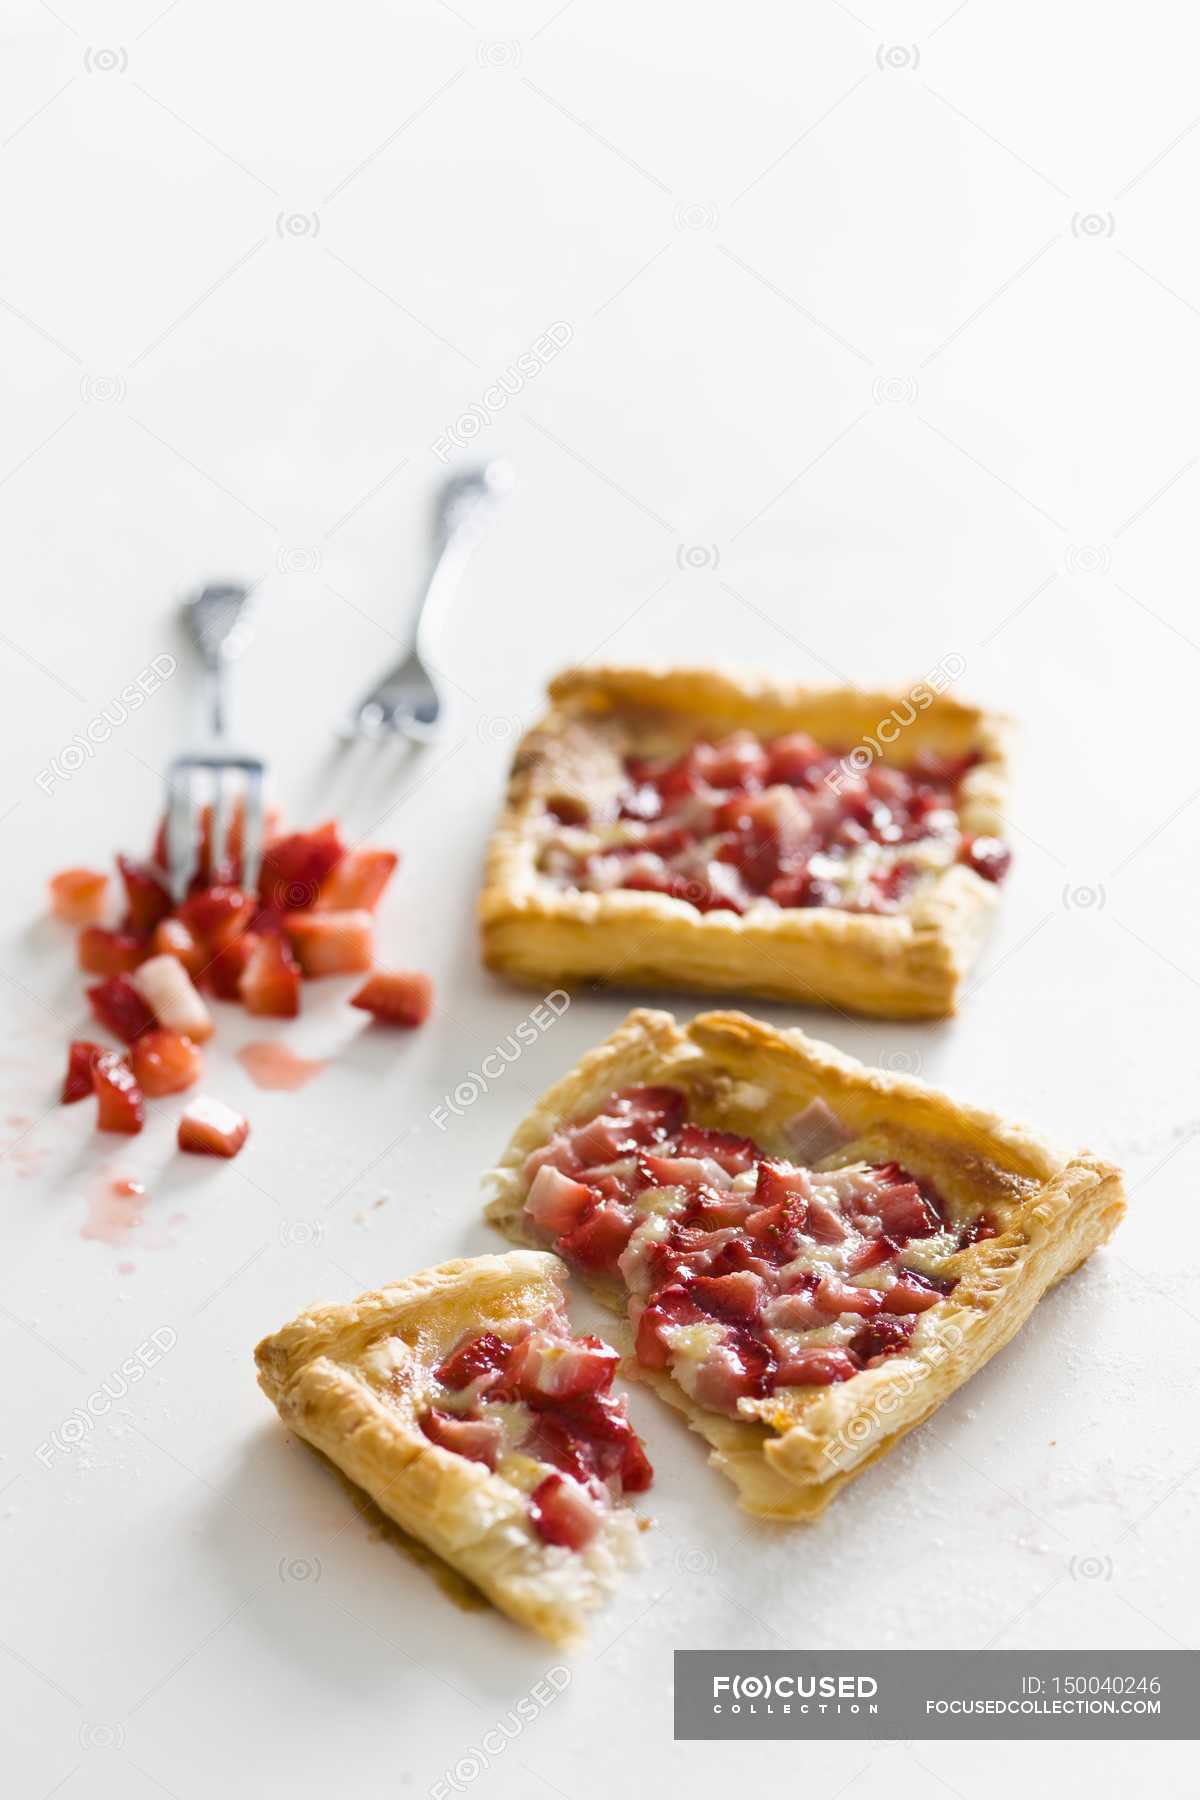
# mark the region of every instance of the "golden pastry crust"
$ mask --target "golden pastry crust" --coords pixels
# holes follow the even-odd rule
[[[604,1601],[624,1568],[637,1564],[638,1522],[628,1510],[614,1507],[596,1538],[581,1552],[543,1543],[529,1527],[525,1492],[495,1472],[430,1442],[416,1423],[432,1371],[443,1354],[468,1329],[500,1329],[516,1320],[537,1320],[548,1308],[561,1306],[564,1264],[547,1252],[523,1250],[448,1262],[351,1302],[315,1306],[260,1343],[255,1351],[259,1382],[286,1425],[324,1453],[394,1521],[468,1578],[508,1615],[562,1646],[580,1641],[585,1615]]]
[[[959,814],[969,835],[1002,835],[1008,785],[1008,721],[918,684],[906,693],[849,689],[817,689],[707,670],[632,668],[570,669],[550,683],[550,711],[524,737],[516,753],[503,814],[490,846],[479,913],[486,966],[522,983],[566,986],[589,983],[747,994],[891,1017],[941,1017],[952,1011],[997,902],[998,888],[962,863],[922,885],[905,911],[887,915],[761,906],[742,916],[723,910],[702,914],[685,902],[660,894],[620,889],[598,892],[560,889],[537,871],[538,827],[550,798],[592,800],[615,787],[625,755],[678,752],[699,735],[747,728],[764,737],[802,729],[824,744],[853,746],[875,735],[900,707],[916,715],[897,735],[888,757],[902,768],[923,748],[954,754],[975,750],[981,758],[963,779]],[[920,689],[925,697],[920,708],[909,697]]]
[[[638,1010],[550,1090],[518,1129],[491,1178],[495,1192],[486,1216],[515,1242],[537,1242],[524,1213],[523,1161],[565,1121],[594,1111],[615,1090],[631,1085],[667,1083],[688,1093],[690,1115],[700,1122],[747,1135],[787,1156],[784,1126],[815,1099],[823,1100],[858,1137],[820,1167],[860,1160],[900,1160],[914,1175],[931,1179],[953,1214],[989,1210],[999,1235],[961,1249],[948,1267],[958,1279],[952,1293],[922,1314],[906,1350],[838,1385],[787,1389],[762,1400],[743,1400],[737,1420],[702,1409],[670,1376],[628,1361],[625,1371],[646,1381],[713,1447],[710,1460],[736,1483],[743,1508],[764,1518],[815,1519],[842,1487],[912,1430],[1010,1340],[1048,1288],[1083,1262],[1114,1230],[1125,1210],[1121,1171],[1087,1152],[1067,1157],[1030,1132],[983,1110],[965,1105],[913,1078],[871,1069],[796,1030],[778,1030],[737,1012],[707,1012],[682,1028],[665,1012]],[[600,1299],[623,1316],[627,1297],[620,1285],[603,1279],[591,1284]],[[633,1344],[626,1328],[622,1346],[629,1357]]]

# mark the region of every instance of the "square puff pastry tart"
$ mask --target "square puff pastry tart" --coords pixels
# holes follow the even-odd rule
[[[1125,1211],[1121,1172],[1090,1153],[1064,1156],[1030,1133],[908,1077],[870,1069],[795,1030],[777,1030],[737,1012],[707,1012],[682,1028],[665,1012],[639,1010],[552,1089],[518,1129],[494,1174],[488,1219],[518,1243],[552,1242],[612,1310],[630,1314],[638,1361],[625,1364],[677,1408],[712,1448],[711,1462],[735,1483],[745,1510],[775,1520],[812,1520],[842,1488],[917,1426],[1012,1338],[1045,1292],[1109,1237]]]
[[[638,1520],[604,1493],[595,1506],[583,1488],[534,1458],[506,1448],[501,1419],[511,1441],[511,1415],[529,1412],[519,1405],[480,1405],[477,1392],[495,1380],[496,1347],[541,1345],[543,1382],[552,1387],[573,1347],[596,1359],[600,1386],[607,1386],[618,1357],[596,1338],[570,1340],[559,1283],[566,1270],[554,1255],[523,1250],[448,1262],[345,1304],[317,1305],[262,1341],[255,1350],[259,1382],[287,1426],[322,1452],[392,1520],[476,1585],[500,1610],[561,1646],[580,1641],[585,1615],[607,1598],[623,1569],[640,1564]],[[550,1540],[532,1524],[538,1483],[559,1487],[571,1507],[587,1516],[587,1541],[571,1548],[568,1533],[550,1530]],[[647,1486],[651,1473],[619,1401],[606,1395],[602,1405],[634,1447],[643,1476],[629,1486]],[[463,1432],[479,1434],[481,1413],[501,1451],[464,1440]],[[439,1397],[452,1407],[467,1399],[472,1420],[431,1409]],[[436,1425],[436,1441],[421,1424]]]
[[[570,669],[550,683],[550,710],[522,740],[515,757],[503,816],[491,843],[479,909],[484,960],[490,968],[522,983],[566,985],[591,983],[731,993],[818,1004],[886,1017],[939,1017],[951,1012],[995,906],[1008,852],[1000,841],[1007,802],[1007,722],[919,683],[905,693],[815,688],[709,670],[632,668]],[[587,845],[578,828],[611,816],[629,794],[628,762],[681,756],[700,739],[735,745],[737,732],[796,753],[805,740],[830,752],[805,789],[802,765],[781,778],[767,765],[758,780],[794,784],[771,787],[779,836],[803,836],[814,799],[823,817],[838,811],[830,793],[857,792],[874,808],[888,781],[931,762],[966,772],[948,787],[955,811],[939,813],[941,833],[900,847],[913,855],[891,897],[871,884],[870,870],[894,865],[897,853],[867,842],[856,861],[824,865],[859,872],[860,897],[839,905],[837,887],[810,887],[805,897],[770,899],[714,899],[704,882],[715,874],[729,895],[739,884],[729,863],[711,862],[708,877],[689,879],[686,853],[675,885],[641,871],[630,884],[614,877],[578,887],[546,866],[556,844]],[[976,867],[954,857],[959,843],[987,846]]]

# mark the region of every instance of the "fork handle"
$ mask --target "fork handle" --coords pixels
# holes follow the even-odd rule
[[[228,718],[227,673],[231,664],[244,648],[250,634],[248,608],[250,590],[237,582],[208,585],[184,607],[184,614],[187,627],[205,668],[205,698],[212,738],[219,740],[226,736]]]
[[[472,533],[460,527],[441,536],[435,546],[412,618],[409,649],[397,665],[397,669],[403,666],[415,652],[422,661],[428,661],[429,642],[434,619],[443,611],[457,589],[477,539]]]

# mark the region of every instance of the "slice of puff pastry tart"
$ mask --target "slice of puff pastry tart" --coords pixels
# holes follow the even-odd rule
[[[586,1614],[606,1600],[623,1569],[639,1564],[639,1521],[621,1500],[650,1486],[652,1469],[612,1385],[618,1353],[595,1336],[572,1337],[560,1283],[566,1272],[556,1255],[520,1250],[445,1263],[344,1305],[317,1305],[257,1345],[258,1380],[287,1426],[320,1450],[388,1516],[477,1586],[501,1610],[560,1646],[579,1641]]]
[[[1012,1338],[1044,1293],[1109,1237],[1125,1211],[1121,1172],[1087,1152],[1067,1158],[1025,1130],[904,1076],[872,1070],[795,1030],[778,1030],[736,1012],[705,1013],[681,1029],[666,1012],[638,1011],[547,1094],[516,1133],[495,1173],[490,1219],[517,1242],[552,1246],[627,1323],[632,1369],[689,1418],[751,1513],[780,1520],[815,1518],[842,1486],[919,1424]]]

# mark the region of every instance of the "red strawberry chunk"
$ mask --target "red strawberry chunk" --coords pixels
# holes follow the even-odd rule
[[[274,839],[265,850],[259,882],[259,893],[262,903],[285,914],[310,909],[315,905],[323,883],[346,853],[336,823],[329,821],[313,831],[296,833]]]
[[[172,911],[172,901],[163,872],[149,864],[135,862],[119,854],[117,860],[127,899],[126,928],[136,933],[147,934]]]
[[[675,1132],[683,1122],[686,1108],[686,1097],[680,1090],[666,1086],[643,1086],[624,1089],[617,1093],[611,1102],[612,1110],[651,1128],[658,1137],[666,1137]]]
[[[417,971],[378,971],[351,997],[350,1005],[373,1014],[381,1023],[413,1028],[425,1023],[433,1008],[433,982],[427,974]]]
[[[54,916],[66,923],[76,925],[91,925],[102,916],[108,882],[106,874],[79,867],[63,870],[51,878],[49,885],[51,908]]]
[[[884,1303],[881,1292],[867,1287],[859,1287],[846,1283],[831,1275],[820,1280],[815,1295],[816,1303],[826,1312],[835,1314],[854,1313],[864,1316],[869,1316],[879,1312]]]
[[[215,1100],[199,1097],[187,1106],[180,1120],[178,1131],[178,1146],[182,1151],[230,1158],[237,1155],[244,1144],[249,1133],[249,1122],[231,1108]]]
[[[195,936],[224,944],[248,924],[255,909],[253,900],[238,887],[224,884],[217,884],[199,890],[188,896],[178,910],[178,916]]]
[[[105,981],[87,989],[87,996],[97,1019],[107,1029],[127,1043],[131,1043],[141,1034],[154,1028],[156,1019],[127,974],[117,974]]]
[[[930,1234],[939,1228],[939,1220],[922,1195],[919,1186],[913,1182],[906,1182],[889,1188],[869,1202],[870,1208],[880,1219],[887,1234],[899,1241]]]
[[[988,1213],[983,1212],[973,1219],[967,1228],[964,1238],[964,1243],[969,1245],[993,1238],[998,1235],[998,1227]]]
[[[434,1372],[437,1379],[449,1388],[460,1389],[469,1385],[482,1374],[506,1371],[513,1347],[493,1332],[467,1334],[439,1363]]]
[[[370,969],[373,957],[373,922],[371,914],[365,911],[331,912],[294,911],[284,913],[283,925],[303,974],[310,978],[364,972]]]
[[[144,940],[127,931],[115,931],[91,924],[81,932],[78,944],[79,967],[86,972],[102,976],[111,976],[131,972],[148,956],[149,948]]]
[[[810,773],[829,760],[828,754],[808,733],[796,732],[775,738],[770,745],[769,766],[769,778],[771,782],[805,785]]]
[[[93,1093],[93,1067],[96,1057],[106,1053],[103,1046],[84,1040],[77,1040],[70,1043],[67,1068],[61,1092],[62,1104],[71,1104]]]
[[[420,1427],[426,1437],[435,1444],[467,1459],[479,1462],[494,1470],[503,1444],[503,1427],[499,1419],[457,1417],[435,1407],[421,1418]]]
[[[595,1197],[588,1187],[572,1179],[547,1162],[539,1168],[532,1183],[524,1208],[536,1224],[547,1233],[557,1236],[571,1232],[595,1203]]]
[[[861,1366],[855,1355],[846,1350],[829,1347],[811,1347],[800,1349],[782,1356],[778,1370],[777,1381],[779,1386],[829,1385],[850,1379],[858,1372]]]
[[[898,1353],[906,1346],[915,1324],[915,1317],[897,1318],[882,1314],[862,1324],[856,1333],[850,1347],[852,1352],[869,1366],[881,1358]]]
[[[318,910],[343,911],[361,909],[374,911],[397,866],[399,858],[393,851],[369,849],[348,850],[322,881],[315,904]]]
[[[155,955],[171,955],[177,958],[195,981],[199,977],[208,959],[204,947],[181,918],[170,917],[163,920],[155,927],[151,941],[151,949]]]
[[[698,1277],[690,1283],[688,1291],[692,1299],[706,1312],[716,1317],[736,1322],[743,1322],[755,1320],[761,1311],[764,1293],[764,1283],[760,1277],[747,1270],[714,1277]]]
[[[114,1052],[102,1051],[94,1059],[92,1071],[93,1086],[98,1100],[97,1130],[134,1135],[141,1131],[144,1121],[143,1096],[133,1073],[124,1059]]]
[[[1002,840],[992,837],[981,836],[964,838],[958,859],[985,879],[994,883],[1000,883],[1004,878],[1011,864],[1011,849]]]
[[[547,1544],[563,1546],[576,1551],[584,1549],[600,1529],[601,1518],[596,1506],[579,1482],[555,1470],[543,1479],[529,1496],[528,1505],[530,1519],[537,1534]]]
[[[301,972],[286,941],[281,935],[272,933],[256,939],[238,979],[238,992],[247,1011],[255,1016],[294,1017],[300,1012]]]
[[[241,978],[255,948],[260,941],[259,933],[246,931],[215,950],[202,972],[204,982],[219,999],[236,1000],[241,999]]]
[[[738,732],[717,744],[699,743],[693,749],[693,764],[699,777],[711,787],[726,790],[736,789],[751,790],[761,786],[766,778],[769,765],[768,753],[756,737],[748,732]]]
[[[629,1209],[615,1202],[605,1200],[568,1233],[557,1239],[555,1247],[560,1253],[587,1269],[597,1272],[615,1273],[618,1260],[634,1230],[635,1221]]]
[[[170,1030],[152,1030],[141,1035],[131,1047],[131,1062],[136,1079],[144,1094],[152,1098],[175,1093],[194,1085],[203,1072],[203,1057],[196,1045],[187,1037]]]
[[[709,1129],[689,1123],[683,1126],[677,1138],[677,1152],[682,1157],[710,1158],[732,1175],[742,1173],[752,1168],[760,1153],[753,1140],[734,1133]]]
[[[901,1270],[897,1280],[887,1292],[883,1303],[885,1312],[896,1314],[918,1313],[928,1309],[944,1297],[942,1291],[913,1271]]]
[[[642,1311],[636,1322],[636,1352],[638,1360],[649,1369],[665,1369],[668,1365],[670,1352],[661,1334],[667,1327],[696,1323],[703,1315],[683,1286],[673,1286],[661,1290]]]
[[[534,1331],[516,1347],[510,1367],[510,1379],[515,1381],[522,1398],[534,1406],[577,1399],[583,1396],[602,1393],[611,1386],[618,1359],[617,1351],[593,1335],[566,1339]]]

